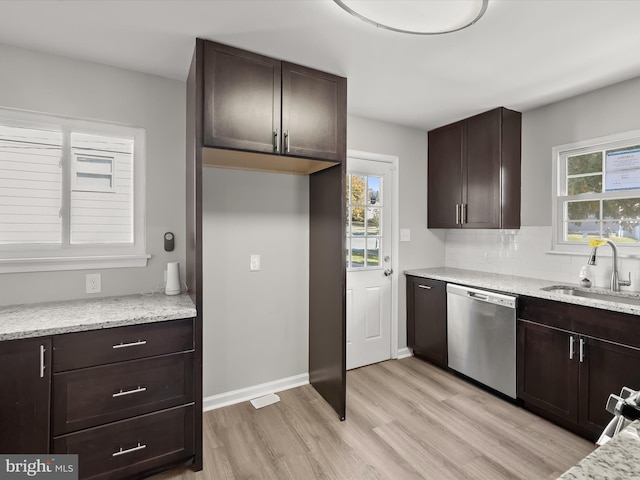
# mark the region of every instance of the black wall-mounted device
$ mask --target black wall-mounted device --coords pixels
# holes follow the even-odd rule
[[[164,250],[168,252],[170,252],[174,250],[174,242],[175,238],[173,233],[171,232],[166,232],[164,235]]]

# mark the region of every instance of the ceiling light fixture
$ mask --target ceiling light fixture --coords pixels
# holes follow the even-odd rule
[[[484,14],[487,8],[488,0],[407,0],[333,0],[336,4],[352,15],[374,26],[396,32],[419,35],[435,35],[455,32],[475,24]]]

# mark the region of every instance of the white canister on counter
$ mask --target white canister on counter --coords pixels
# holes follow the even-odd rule
[[[593,270],[589,265],[585,265],[581,267],[579,275],[579,282],[580,286],[585,287],[591,287],[594,283]]]

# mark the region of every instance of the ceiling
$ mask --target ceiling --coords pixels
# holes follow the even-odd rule
[[[378,29],[347,14],[331,0],[237,0],[233,1],[115,0],[1,0],[0,5],[0,43],[134,70],[185,81],[196,37],[209,39],[348,77],[348,113],[426,130],[500,105],[523,111],[640,75],[640,0],[490,0],[486,13],[476,25],[458,32],[434,36],[405,35]]]

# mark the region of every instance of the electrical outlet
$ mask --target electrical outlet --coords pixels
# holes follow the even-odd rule
[[[101,293],[101,274],[96,273],[94,274],[86,274],[86,294],[94,294]]]
[[[250,258],[250,271],[259,271],[260,269],[260,255],[251,255]]]

